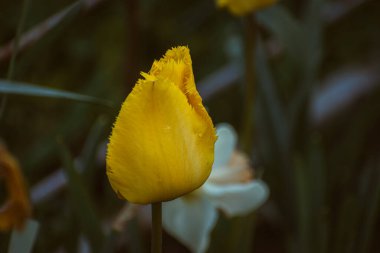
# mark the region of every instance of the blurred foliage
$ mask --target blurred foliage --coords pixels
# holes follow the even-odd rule
[[[380,78],[379,74],[380,62],[380,2],[375,0],[337,0],[333,1],[311,0],[306,1],[284,0],[277,5],[254,14],[260,30],[254,56],[256,68],[255,104],[253,149],[249,150],[257,175],[263,177],[271,190],[271,198],[256,214],[232,220],[222,217],[213,233],[210,252],[359,252],[379,252],[380,246],[376,239],[380,231],[380,151],[378,130],[380,126]],[[77,93],[109,101],[113,104],[120,105],[137,80],[140,71],[148,71],[153,59],[157,59],[171,46],[188,45],[191,51],[195,76],[201,93],[210,85],[209,78],[215,78],[205,103],[215,123],[227,121],[241,131],[243,122],[245,21],[232,16],[224,10],[217,10],[212,0],[159,1],[155,0],[125,0],[107,1],[81,0],[51,29],[20,51],[15,62],[14,81]],[[34,201],[34,218],[41,224],[33,252],[87,252],[80,245],[94,245],[92,252],[147,252],[150,232],[134,218],[122,234],[111,230],[111,223],[123,204],[111,190],[105,174],[104,154],[106,141],[119,106],[110,109],[104,106],[51,98],[9,95],[5,110],[0,122],[1,138],[19,159],[32,194],[35,185],[52,173],[64,168],[69,186],[54,192],[46,199]],[[24,33],[32,28],[43,29],[40,23],[71,5],[72,1],[54,1],[32,0],[26,13]],[[0,52],[15,35],[20,18],[23,0],[11,1],[0,1]],[[187,252],[175,239],[165,233],[164,244],[166,252]],[[230,64],[237,67],[233,70],[238,77],[228,82],[217,74]],[[349,86],[350,78],[332,79],[337,75],[344,77],[361,72],[369,85],[358,83]],[[0,78],[6,80],[10,58],[0,58]],[[0,252],[6,252],[10,236],[5,234],[0,237]],[[341,87],[341,92],[318,104],[325,94],[332,94],[335,87]],[[57,145],[56,136],[60,136],[61,144]],[[319,111],[325,112],[320,118],[316,116]],[[90,219],[98,219],[96,225]]]

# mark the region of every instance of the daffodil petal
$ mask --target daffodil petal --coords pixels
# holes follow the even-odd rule
[[[223,211],[229,216],[236,216],[248,214],[257,208],[265,202],[269,195],[269,190],[267,186],[263,181],[259,180],[255,180],[249,183],[237,184],[221,185],[206,183],[202,188],[205,193],[210,199],[215,206],[219,208]]]
[[[218,138],[215,144],[214,162],[213,166],[213,170],[214,170],[218,168],[227,165],[234,151],[237,144],[237,135],[233,127],[230,125],[226,123],[221,123],[216,126],[216,129]]]
[[[193,196],[190,194],[188,195],[163,204],[163,226],[165,230],[188,248],[195,253],[202,253],[206,251],[208,247],[210,239],[209,236],[217,221],[218,215],[217,211],[214,206],[210,203],[208,199],[201,195]]]
[[[133,203],[144,204],[170,200],[191,192],[202,185],[210,174],[213,161],[215,134],[211,119],[206,120],[195,110],[179,87],[169,80],[159,78],[155,81],[147,80],[140,80],[124,103],[114,126],[108,147],[107,158],[107,173],[112,187],[119,195]]]

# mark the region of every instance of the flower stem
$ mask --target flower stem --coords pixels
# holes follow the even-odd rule
[[[162,205],[161,201],[156,203],[152,203],[152,231],[151,252],[153,253],[161,253],[162,251]]]
[[[245,96],[242,126],[242,138],[243,142],[242,144],[244,152],[250,152],[254,136],[253,132],[254,124],[254,115],[253,117],[255,98],[255,71],[254,56],[256,44],[256,40],[257,26],[256,21],[254,15],[247,15],[245,18],[245,34],[246,38],[245,45],[245,76],[246,74]]]

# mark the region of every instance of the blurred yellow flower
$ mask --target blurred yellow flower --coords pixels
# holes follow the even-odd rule
[[[107,174],[112,187],[121,197],[133,203],[144,204],[171,200],[188,193],[200,187],[210,175],[214,157],[214,144],[216,140],[215,130],[212,122],[207,112],[202,104],[202,100],[195,85],[190,54],[188,47],[177,47],[168,50],[163,58],[154,62],[149,73],[142,73],[144,79],[140,79],[124,102],[114,125],[109,142],[107,154]]]
[[[277,0],[217,0],[217,4],[219,8],[226,7],[233,14],[238,16],[242,16],[254,11],[262,8],[267,7],[277,2]]]
[[[14,228],[18,229],[22,229],[26,220],[30,217],[31,213],[31,208],[27,193],[25,187],[24,180],[18,163],[14,157],[8,152],[4,146],[0,142],[0,176],[5,184],[7,193],[7,198],[4,204],[0,209],[0,231],[6,231],[10,230]]]
[[[259,207],[265,202],[269,195],[269,190],[267,186],[262,180],[253,180],[253,172],[249,165],[249,160],[244,154],[236,150],[237,136],[233,128],[227,124],[219,124],[217,128],[218,139],[215,145],[215,159],[211,175],[203,186],[197,190],[185,196],[163,204],[163,225],[167,232],[173,236],[195,253],[202,253],[206,252],[209,242],[209,236],[217,221],[218,215],[217,209],[221,210],[229,217],[245,215]]]

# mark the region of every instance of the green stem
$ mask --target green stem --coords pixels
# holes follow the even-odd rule
[[[15,38],[12,46],[13,46],[12,54],[7,74],[7,80],[12,81],[14,78],[14,73],[16,58],[18,51],[20,40],[22,30],[23,30],[26,17],[28,9],[29,9],[29,4],[30,0],[24,0],[22,8],[22,11],[20,19],[18,25]],[[5,108],[7,101],[7,96],[5,93],[2,97],[0,108],[0,119],[2,118]]]
[[[256,44],[257,24],[254,15],[247,15],[245,18],[245,57],[245,73],[246,77],[245,84],[245,94],[242,125],[242,130],[243,150],[246,152],[250,152],[254,134],[253,135],[254,120],[253,116],[255,99],[255,85],[256,87],[255,78],[255,71],[254,56]]]
[[[154,253],[161,253],[162,251],[162,204],[163,203],[160,202],[156,203],[152,203],[152,235],[151,252]]]

